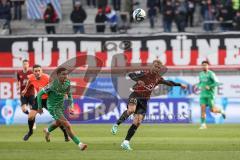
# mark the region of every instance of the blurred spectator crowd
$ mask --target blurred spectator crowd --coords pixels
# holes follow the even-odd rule
[[[202,26],[203,30],[207,32],[213,32],[217,27],[221,31],[240,31],[240,0],[145,0],[146,5],[144,9],[146,10],[150,28],[154,29],[154,28],[162,26],[164,32],[172,32],[172,27],[174,23],[178,32],[185,32],[187,27],[191,27]],[[88,16],[86,10],[89,8],[96,8],[96,15],[94,19],[95,28],[97,33],[104,33],[107,26],[113,32],[126,33],[133,23],[132,14],[133,10],[139,7],[142,2],[141,0],[72,0],[73,8],[69,16],[72,24],[73,33],[85,33],[85,27],[84,23]],[[11,34],[11,20],[22,20],[22,6],[25,5],[25,0],[0,0],[0,22],[2,29],[8,29]],[[62,20],[57,15],[53,5],[49,2],[43,14],[43,19],[45,23],[45,29],[48,34],[56,34],[55,25]]]
[[[154,24],[155,20],[159,14],[162,14],[163,26],[165,32],[171,32],[172,28],[172,24],[175,23],[178,31],[180,32],[184,32],[186,27],[193,27],[197,24],[201,23],[205,31],[210,32],[214,30],[218,25],[221,31],[230,31],[234,30],[238,31],[240,24],[240,0],[147,0],[148,15],[151,27],[154,28]]]

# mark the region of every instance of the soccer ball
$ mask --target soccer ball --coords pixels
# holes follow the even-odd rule
[[[135,9],[133,13],[133,18],[136,22],[140,22],[144,20],[146,16],[146,13],[143,9],[139,8],[137,9]]]

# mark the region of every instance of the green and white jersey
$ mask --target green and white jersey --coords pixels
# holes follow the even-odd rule
[[[38,105],[40,109],[41,107],[41,98],[40,98],[42,94],[47,93],[48,95],[47,103],[48,109],[51,108],[64,108],[64,100],[66,95],[68,95],[68,99],[70,102],[71,105],[72,103],[72,94],[70,88],[70,84],[71,84],[70,80],[65,81],[64,83],[60,83],[58,79],[56,79],[54,80],[40,91],[38,94]]]
[[[220,84],[218,79],[213,71],[209,70],[207,72],[203,71],[199,73],[199,81],[198,86],[200,89],[201,90],[200,97],[213,98],[214,98],[215,93],[216,89],[216,86],[219,86]],[[209,86],[210,89],[208,90],[207,91],[206,86]]]

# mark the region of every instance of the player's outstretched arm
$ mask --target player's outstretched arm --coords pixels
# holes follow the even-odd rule
[[[67,93],[68,97],[68,105],[69,113],[73,115],[74,113],[73,109],[74,107],[73,98],[72,93],[69,85],[68,91],[68,95]]]
[[[39,110],[43,109],[42,108],[42,95],[46,93],[45,92],[43,88],[42,90],[39,91],[37,95],[38,111]]]
[[[50,86],[50,84],[49,84],[46,86],[38,92],[37,96],[38,110],[42,110],[42,95],[45,94],[49,93],[51,89]]]
[[[18,72],[16,78],[17,76],[17,89],[20,89],[20,77]],[[21,94],[21,93],[20,92],[20,94]]]
[[[170,86],[179,86],[184,89],[188,88],[187,87],[186,85],[172,81],[168,80],[163,80],[162,79],[161,84],[164,84]]]
[[[198,79],[200,80],[198,81],[197,86],[200,90],[202,86],[202,80],[201,82],[200,73]]]
[[[213,87],[215,87],[221,85],[221,84],[218,79],[215,73],[211,73],[210,75],[211,81],[212,79],[212,84],[211,84],[208,86],[212,88]]]
[[[73,98],[72,93],[69,88],[68,97],[68,104],[70,109],[73,109]]]

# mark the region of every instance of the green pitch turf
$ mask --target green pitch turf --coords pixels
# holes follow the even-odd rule
[[[199,130],[197,125],[186,125],[182,124],[178,125],[174,124],[144,125],[140,127],[132,140],[131,145],[134,150],[130,152],[127,152],[120,149],[120,144],[126,134],[129,125],[123,125],[121,126],[118,134],[114,136],[110,134],[111,125],[99,125],[73,125],[74,129],[81,138],[83,142],[87,143],[89,147],[86,151],[81,152],[73,142],[65,142],[62,133],[59,129],[55,130],[52,134],[50,143],[46,143],[44,139],[42,129],[47,125],[38,125],[34,135],[30,138],[28,142],[24,142],[22,138],[25,133],[27,126],[20,125],[16,126],[0,126],[0,159],[3,160],[135,160],[186,160],[227,160],[240,159],[240,125],[209,125],[207,130]]]

